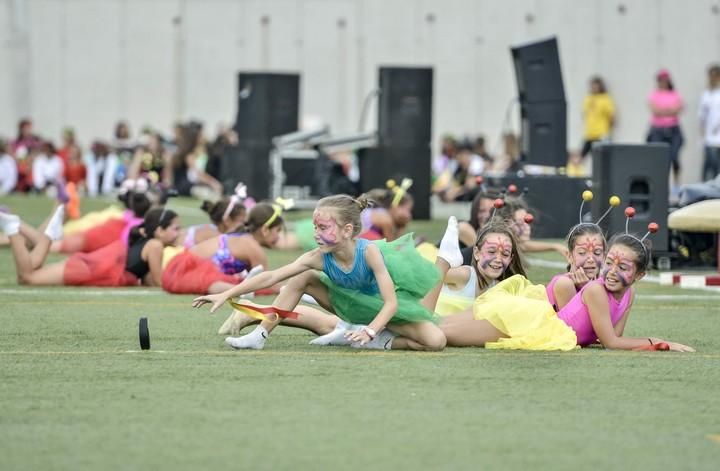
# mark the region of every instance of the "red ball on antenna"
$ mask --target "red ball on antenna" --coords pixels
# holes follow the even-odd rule
[[[475,177],[475,181],[477,185],[481,185],[484,181],[484,178],[481,176],[479,175]]]
[[[508,192],[512,194],[515,193],[517,193],[518,189],[516,185],[514,184],[510,184],[508,187]]]
[[[524,216],[524,222],[527,224],[532,224],[534,220],[534,216],[532,214],[528,213]]]
[[[627,207],[625,210],[625,214],[627,218],[632,218],[635,216],[636,212],[634,208],[632,207]]]
[[[648,231],[651,233],[655,233],[659,230],[659,226],[656,222],[652,222],[648,224]]]
[[[505,203],[503,202],[505,201],[499,198],[498,198],[496,199],[495,199],[493,204],[494,208],[499,209],[503,207]]]

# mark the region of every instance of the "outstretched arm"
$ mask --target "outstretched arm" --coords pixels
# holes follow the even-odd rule
[[[267,288],[310,269],[321,269],[322,265],[319,251],[314,250],[300,256],[300,257],[291,263],[275,270],[264,272],[252,278],[244,280],[239,284],[219,294],[202,296],[194,298],[192,306],[197,308],[207,303],[213,303],[210,312],[213,313],[230,298],[253,292],[260,289]]]
[[[599,284],[592,284],[585,289],[582,296],[590,315],[591,322],[601,344],[607,348],[612,349],[619,349],[630,350],[662,342],[668,343],[671,350],[680,351],[695,351],[690,347],[676,343],[666,341],[662,339],[652,337],[642,338],[629,338],[617,334],[613,326],[611,321],[609,304],[605,290],[603,286]],[[628,315],[629,309],[623,315],[624,318]]]

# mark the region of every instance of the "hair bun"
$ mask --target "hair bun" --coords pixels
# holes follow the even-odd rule
[[[208,200],[204,200],[201,205],[200,209],[209,214],[212,213],[214,208],[215,208],[216,204]]]
[[[373,207],[372,200],[370,200],[366,194],[363,194],[358,197],[355,200],[360,208],[361,211],[369,207]]]

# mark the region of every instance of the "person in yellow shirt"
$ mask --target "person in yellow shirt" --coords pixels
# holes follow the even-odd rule
[[[581,155],[583,160],[590,151],[593,143],[598,141],[609,140],[614,123],[615,111],[615,105],[613,100],[607,92],[605,84],[602,78],[598,76],[595,76],[590,79],[590,93],[584,98],[583,107],[584,129],[584,141],[582,146]]]

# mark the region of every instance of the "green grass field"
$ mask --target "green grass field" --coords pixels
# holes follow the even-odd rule
[[[271,469],[580,469],[717,469],[720,458],[720,293],[682,290],[643,283],[625,334],[664,337],[696,347],[697,354],[615,352],[594,348],[566,353],[505,352],[451,348],[441,353],[375,352],[309,346],[310,333],[280,328],[262,352],[231,352],[216,333],[230,310],[214,315],[191,309],[189,296],[172,296],[153,289],[95,289],[18,287],[9,248],[0,248],[0,470]],[[38,224],[50,212],[50,201],[40,197],[0,199],[29,222]],[[173,200],[186,225],[204,220],[196,202]],[[153,350],[138,352],[137,322],[148,316]],[[442,221],[415,223],[414,230],[435,239],[444,228]],[[534,267],[529,276],[536,282],[547,282],[553,271]],[[272,253],[274,267],[292,259],[298,253]],[[105,207],[107,201],[84,201],[84,211]]]

